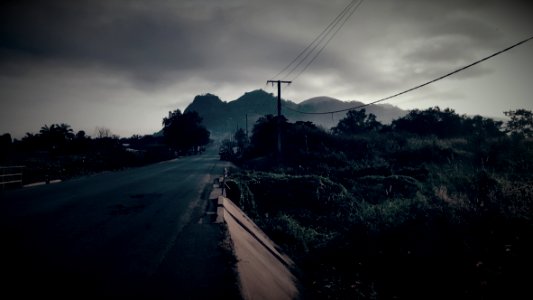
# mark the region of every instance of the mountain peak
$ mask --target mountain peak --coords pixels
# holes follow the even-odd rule
[[[196,102],[202,103],[209,104],[220,102],[222,102],[222,100],[217,96],[213,94],[207,93],[205,94],[196,96],[193,101],[193,105]]]
[[[306,105],[313,104],[313,105],[326,103],[331,102],[343,102],[340,100],[335,98],[324,96],[318,96],[320,97],[315,97],[305,100],[298,104],[302,105]]]
[[[185,112],[191,111],[195,111],[202,115],[202,113],[205,120],[206,116],[204,115],[208,115],[212,112],[215,112],[220,110],[225,104],[219,97],[213,94],[207,93],[205,94],[196,96],[191,104],[187,106],[188,107],[183,111]]]
[[[242,96],[235,100],[226,102],[221,100],[218,96],[211,94],[207,94],[196,96],[193,101],[184,111],[196,111],[203,119],[204,124],[215,136],[222,137],[238,128],[252,128],[258,118],[268,114],[276,114],[277,111],[276,96],[261,89],[257,89],[243,94]],[[330,128],[337,125],[339,120],[345,117],[345,113],[311,115],[298,113],[293,110],[295,110],[314,113],[335,110],[348,109],[363,103],[354,101],[348,102],[343,101],[330,97],[322,96],[308,99],[298,104],[288,101],[283,102],[294,109],[292,110],[283,108],[282,112],[287,119],[292,122],[299,121],[310,121],[325,128]],[[378,120],[384,123],[389,123],[394,119],[398,118],[406,114],[407,112],[393,106],[372,105],[366,108],[368,113],[374,113]]]
[[[269,93],[262,89],[257,89],[249,92],[245,92],[245,94],[241,97],[248,96],[258,96],[271,95],[273,94]]]
[[[271,93],[266,92],[262,89],[258,89],[250,92],[246,92],[245,94],[234,101],[231,102],[238,102],[247,101],[256,102],[262,100],[273,98],[276,97]]]

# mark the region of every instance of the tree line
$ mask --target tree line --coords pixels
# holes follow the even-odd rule
[[[122,138],[112,133],[110,129],[105,127],[97,127],[93,138],[82,130],[76,131],[68,124],[64,123],[43,125],[37,133],[28,133],[20,139],[13,139],[9,133],[0,135],[0,165],[8,166],[13,165],[20,165],[25,166],[23,180],[23,184],[50,179],[66,179],[76,176],[107,170],[115,170],[128,167],[138,166],[172,158],[182,155],[198,154],[209,141],[209,132],[202,124],[202,120],[195,111],[182,114],[180,110],[176,110],[169,113],[162,121],[162,130],[158,133],[147,135],[133,135],[127,138]]]
[[[282,133],[283,153],[285,157],[301,150],[322,145],[326,142],[345,137],[368,133],[392,133],[423,136],[434,136],[438,138],[496,138],[506,136],[529,138],[533,137],[533,115],[531,111],[521,109],[503,112],[510,118],[506,123],[477,115],[473,116],[460,115],[450,108],[442,109],[435,107],[423,110],[414,109],[404,116],[387,125],[380,123],[373,114],[367,114],[365,109],[348,111],[345,118],[341,119],[336,126],[329,130],[317,126],[311,122],[305,122],[299,121],[291,124],[284,116],[279,117],[268,115],[261,117],[254,126],[251,137],[247,136],[242,128],[237,130],[231,140],[227,139],[222,142],[220,153],[223,159],[236,161],[269,154],[274,155],[277,145],[277,131],[279,125]]]
[[[233,171],[228,181],[228,197],[236,203],[297,263],[303,299],[518,299],[532,297],[528,281],[523,275],[533,268],[530,254],[533,250],[533,224],[531,220],[533,209],[533,154],[532,113],[522,109],[504,112],[510,119],[505,122],[479,116],[460,116],[452,110],[435,107],[424,110],[414,110],[389,124],[382,124],[363,110],[351,111],[330,131],[309,122],[288,122],[285,118],[268,115],[257,120],[249,140],[241,129],[232,139],[224,142],[220,150],[221,158],[233,160],[240,168]],[[282,154],[277,153],[277,128],[281,128]]]

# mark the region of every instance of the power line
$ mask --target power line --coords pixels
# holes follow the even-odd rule
[[[316,115],[337,113],[352,110],[362,108],[374,104],[388,100],[410,92],[428,85],[460,72],[480,63],[485,61],[510,50],[527,42],[533,39],[533,36],[528,38],[490,55],[446,74],[424,83],[387,97],[376,100],[366,104],[355,106],[350,108],[332,111],[324,112],[305,112],[293,109],[285,105],[286,108],[292,111],[303,114],[312,114]]]
[[[354,6],[358,6],[355,9],[365,0],[359,0],[360,2],[356,5],[357,0],[352,0],[318,36],[305,48],[287,65],[277,74],[272,79],[276,78],[284,73],[288,70],[290,71],[280,79],[285,79],[298,69],[302,63],[306,61],[309,57],[324,41],[329,35],[329,38],[326,43],[319,51],[317,55],[316,52],[311,61],[311,64],[327,45],[340,29],[353,14],[354,10],[350,13]],[[305,68],[306,70],[309,64],[310,66],[309,62]],[[337,27],[340,22],[341,26]],[[331,34],[335,30],[332,36]],[[295,78],[299,76],[298,74]]]
[[[271,78],[273,79],[277,77],[286,71],[292,65],[303,55],[308,51],[311,46],[315,44],[319,39],[321,40],[323,35],[325,35],[329,31],[331,27],[335,27],[338,22],[339,19],[348,9],[350,7],[354,4],[356,0],[352,0],[335,18],[317,37],[298,54],[295,58],[278,73],[274,76]]]
[[[347,21],[355,12],[358,8],[364,1],[365,0],[361,0],[353,9],[348,15],[348,17],[344,18],[344,19],[339,27],[337,27],[336,31],[332,34],[326,42],[314,56],[300,72],[294,77],[290,80],[292,81],[296,80],[301,74],[307,70],[307,69],[316,59],[322,52],[325,48],[337,34]]]
[[[298,74],[290,80],[292,81],[301,75],[309,66],[323,50],[337,33],[344,25],[346,22],[353,14],[357,8],[362,2],[362,0],[358,3],[354,10],[350,12],[355,4],[356,0],[355,0],[350,3],[348,7],[339,14],[338,19],[334,26],[331,27],[327,32],[313,47],[298,63],[297,65],[292,68],[290,72],[283,77],[284,79],[290,76],[303,62],[307,60],[310,55],[314,52],[315,54],[312,58]],[[314,51],[320,46],[328,36],[329,34],[329,38],[317,52]],[[341,24],[340,27],[336,25]]]

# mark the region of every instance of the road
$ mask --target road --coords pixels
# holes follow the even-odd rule
[[[201,299],[218,297],[238,298],[234,265],[231,254],[220,245],[226,234],[221,224],[210,224],[206,211],[210,205],[208,199],[212,180],[223,173],[224,163],[219,161],[216,152],[212,150],[203,154],[117,172],[111,172],[75,179],[61,183],[9,191],[0,192],[0,224],[2,237],[0,261],[1,275],[0,296],[13,295],[19,298],[30,296],[52,296],[56,298],[93,298],[112,297]]]

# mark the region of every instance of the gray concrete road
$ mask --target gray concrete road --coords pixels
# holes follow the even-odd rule
[[[93,298],[112,297],[201,299],[217,297],[238,298],[232,255],[220,246],[226,233],[222,225],[210,223],[206,212],[212,180],[223,172],[225,164],[219,161],[216,152],[212,150],[201,155],[188,157],[118,172],[110,172],[72,180],[57,184],[0,192],[0,223],[2,242],[0,247],[1,297],[9,295],[19,298],[30,296],[50,296],[64,298]]]

